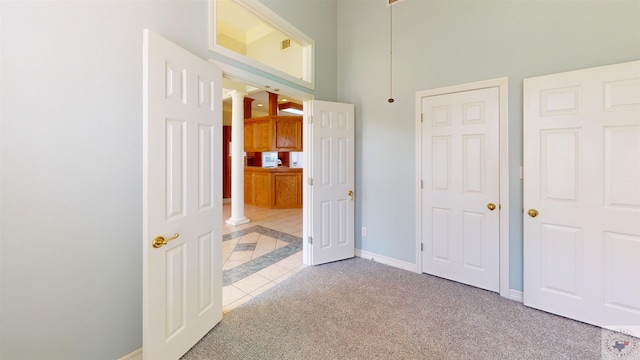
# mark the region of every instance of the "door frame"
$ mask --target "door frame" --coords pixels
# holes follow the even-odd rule
[[[509,298],[521,298],[521,296],[512,296],[509,286],[509,193],[509,145],[508,122],[508,77],[493,79],[426,90],[416,92],[415,102],[416,146],[415,152],[416,164],[416,194],[422,193],[422,133],[421,129],[422,123],[422,98],[428,97],[495,87],[499,89],[498,105],[499,109],[499,192],[500,196],[499,231],[499,287],[501,296]],[[415,248],[417,269],[419,273],[423,273],[422,264],[422,196],[416,196],[416,243]]]
[[[210,58],[209,61],[222,70],[223,78],[228,78],[243,83],[251,85],[257,85],[266,89],[269,89],[277,93],[283,93],[303,101],[303,109],[304,113],[302,130],[303,144],[309,144],[309,125],[307,121],[308,101],[314,100],[314,95],[310,93],[285,84],[285,83],[256,74],[233,65]],[[304,163],[303,168],[303,197],[302,201],[303,249],[303,263],[307,265],[311,264],[309,243],[305,240],[310,236],[309,232],[309,223],[310,205],[308,201],[309,197],[308,187],[305,179],[309,179],[309,173],[311,165],[311,160],[310,153],[303,148]]]

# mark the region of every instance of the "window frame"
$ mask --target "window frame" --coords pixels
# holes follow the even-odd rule
[[[294,84],[313,90],[315,89],[314,58],[315,41],[300,30],[296,28],[270,9],[257,0],[228,0],[236,3],[244,8],[259,18],[272,27],[288,36],[302,45],[303,53],[303,78],[300,79],[263,63],[231,50],[217,43],[217,0],[209,0],[209,50],[244,64],[263,71],[288,81]]]

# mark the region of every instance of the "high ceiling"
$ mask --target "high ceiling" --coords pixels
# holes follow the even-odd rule
[[[224,16],[223,20],[246,33],[252,32],[264,25],[264,21],[259,18],[233,1],[225,0],[217,0],[217,11]]]

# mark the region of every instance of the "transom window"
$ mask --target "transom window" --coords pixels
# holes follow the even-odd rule
[[[311,89],[314,89],[314,74],[313,67],[314,41],[309,37],[294,27],[257,0],[211,0],[210,33],[210,50],[221,54],[289,81]]]

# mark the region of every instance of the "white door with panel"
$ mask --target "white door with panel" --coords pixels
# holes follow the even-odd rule
[[[640,61],[524,79],[524,305],[603,327],[640,326]]]
[[[312,243],[307,245],[310,250],[308,257],[312,265],[316,265],[353,257],[355,253],[354,238],[354,105],[314,100],[305,103],[305,109],[312,122],[308,125],[310,143],[306,150],[311,161],[308,166],[307,181],[309,200],[307,241]]]
[[[222,314],[222,230],[221,167],[222,151],[221,72],[212,65],[152,32],[144,30],[143,109],[144,113],[143,146],[143,358],[148,359],[178,359],[221,320]]]
[[[492,291],[499,291],[500,283],[499,224],[500,220],[499,187],[499,87],[487,88],[423,97],[421,102],[422,124],[422,187],[421,200],[422,266],[423,272]]]

